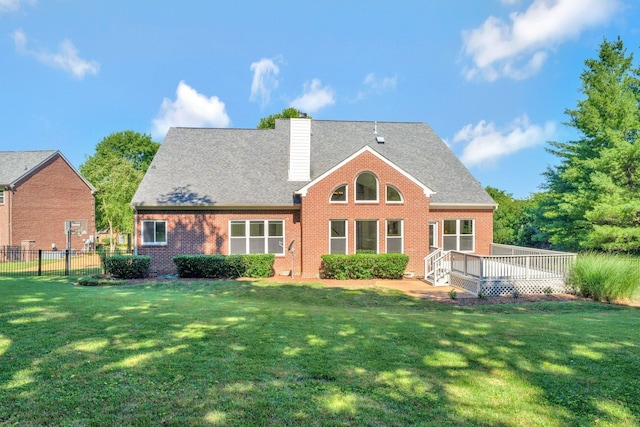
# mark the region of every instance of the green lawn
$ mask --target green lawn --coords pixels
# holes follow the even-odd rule
[[[66,278],[0,278],[0,425],[385,425],[490,425],[495,426],[640,425],[640,309],[588,302],[522,304],[460,308],[413,299],[394,292],[329,289],[246,281],[175,282],[119,287],[73,287]]]

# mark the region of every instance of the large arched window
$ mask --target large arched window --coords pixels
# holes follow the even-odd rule
[[[378,202],[378,180],[372,173],[368,172],[363,172],[356,177],[355,188],[355,198],[356,202]]]

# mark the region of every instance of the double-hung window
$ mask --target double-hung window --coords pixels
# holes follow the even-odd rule
[[[5,191],[4,189],[0,189],[0,205],[3,204],[4,204],[4,191]]]
[[[387,220],[386,253],[403,253],[403,220]]]
[[[167,222],[164,220],[146,220],[142,222],[142,239],[143,245],[167,245]]]
[[[330,254],[347,254],[347,220],[330,220],[330,234],[329,238],[330,242]]]
[[[280,220],[232,220],[230,223],[230,235],[229,254],[260,254],[269,253],[279,255],[283,255],[285,250],[284,245],[284,221]]]
[[[473,252],[474,250],[474,220],[470,219],[449,219],[443,221],[443,250],[453,250]]]

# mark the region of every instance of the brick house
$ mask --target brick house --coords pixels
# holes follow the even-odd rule
[[[23,249],[36,249],[51,250],[53,244],[59,249],[65,249],[66,245],[65,220],[84,221],[87,227],[87,235],[72,235],[72,249],[81,250],[83,246],[83,239],[88,239],[95,231],[94,187],[82,177],[79,173],[58,150],[47,151],[26,151],[0,152],[0,249],[8,247],[19,247]]]
[[[433,246],[488,255],[493,233],[493,213],[497,205],[445,144],[426,123],[323,121],[302,119],[277,119],[275,129],[221,129],[171,128],[132,200],[135,213],[135,242],[137,253],[152,256],[152,275],[176,272],[171,258],[177,254],[275,253],[275,274],[291,270],[304,277],[318,277],[322,255],[330,253],[352,253],[365,250],[380,253],[401,252],[410,256],[407,272],[421,277],[424,273],[423,260]]]

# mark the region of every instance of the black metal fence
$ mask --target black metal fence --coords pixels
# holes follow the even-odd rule
[[[48,250],[26,250],[16,246],[0,247],[0,276],[84,276],[104,273],[104,258],[112,255],[132,253],[128,251],[117,251],[113,253],[108,251],[100,250],[89,251],[61,250],[54,251]]]

